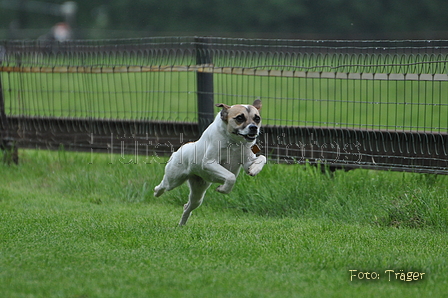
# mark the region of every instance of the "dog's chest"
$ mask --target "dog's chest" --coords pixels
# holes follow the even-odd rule
[[[250,149],[250,147],[248,147],[242,144],[234,143],[229,143],[225,145],[227,146],[221,146],[219,150],[220,162],[222,165],[227,164],[237,164],[241,165],[247,157],[249,153]]]

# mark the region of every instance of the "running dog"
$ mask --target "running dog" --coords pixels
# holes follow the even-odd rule
[[[172,190],[187,181],[190,189],[189,200],[184,206],[184,210],[179,225],[185,225],[192,211],[201,205],[206,191],[213,182],[221,184],[216,190],[221,193],[227,194],[231,192],[241,167],[251,176],[257,175],[266,163],[266,157],[262,155],[256,156],[256,139],[260,132],[261,122],[260,111],[262,104],[258,98],[252,105],[237,105],[229,106],[223,103],[215,105],[223,109],[217,115],[214,120],[204,132],[198,141],[185,144],[172,154],[165,168],[165,173],[162,181],[154,190],[154,196],[159,197],[166,191]]]

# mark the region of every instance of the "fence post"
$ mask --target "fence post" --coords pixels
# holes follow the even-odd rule
[[[15,140],[9,137],[9,125],[5,110],[5,103],[3,95],[2,80],[2,74],[0,71],[0,149],[4,151],[3,162],[10,164],[12,160],[16,165],[18,162],[18,152]],[[3,62],[3,56],[5,53],[5,49],[0,45],[0,66]]]
[[[3,96],[2,79],[2,74],[0,71],[0,137],[2,142],[4,135],[8,129],[8,125],[6,117],[5,109],[5,105]],[[3,65],[3,57],[5,54],[6,50],[1,44],[0,47],[0,66]]]
[[[6,134],[8,130],[8,124],[5,111],[5,105],[3,96],[2,79],[1,72],[0,74],[0,127],[1,137],[3,140],[4,134]],[[0,59],[0,65],[1,63],[1,57]]]
[[[203,132],[214,119],[214,97],[213,74],[209,73],[197,72],[197,93],[198,115],[198,123],[200,132]],[[196,65],[207,64],[212,64],[212,54],[210,50],[210,44],[211,38],[207,37],[195,37],[196,53]]]

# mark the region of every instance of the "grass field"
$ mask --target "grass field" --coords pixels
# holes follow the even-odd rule
[[[231,195],[222,195],[210,189],[203,204],[193,215],[186,227],[176,228],[188,191],[185,185],[156,199],[152,195],[152,189],[163,175],[163,164],[121,164],[119,158],[96,154],[23,150],[20,154],[21,164],[17,166],[0,165],[0,297],[408,297],[444,297],[448,291],[447,274],[448,221],[447,176],[359,170],[322,174],[311,166],[268,164],[257,177],[241,174]],[[418,272],[418,280],[406,282],[399,279],[406,272]],[[357,275],[368,271],[371,275]]]

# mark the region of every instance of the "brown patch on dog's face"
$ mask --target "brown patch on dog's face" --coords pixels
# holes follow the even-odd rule
[[[227,125],[227,130],[231,135],[235,139],[239,141],[247,140],[245,141],[250,142],[256,141],[255,140],[258,135],[261,125],[261,119],[259,111],[261,108],[261,101],[258,99],[254,101],[253,105],[238,105],[230,106],[223,104],[217,104],[216,106],[223,108],[221,112],[221,118]]]

